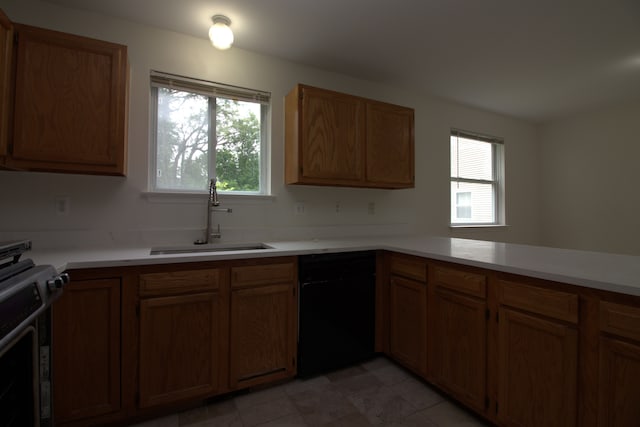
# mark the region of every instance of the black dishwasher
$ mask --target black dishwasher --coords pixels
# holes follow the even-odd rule
[[[307,377],[343,367],[368,359],[374,355],[375,327],[375,251],[355,252],[304,255],[299,257],[299,299],[298,376]]]

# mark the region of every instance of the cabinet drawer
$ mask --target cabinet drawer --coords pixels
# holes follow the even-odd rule
[[[486,283],[487,279],[485,275],[447,267],[439,265],[431,265],[430,270],[432,274],[433,283],[438,286],[444,287],[456,291],[478,297],[482,298],[486,298]]]
[[[140,275],[139,286],[139,292],[140,296],[144,296],[178,294],[196,291],[207,291],[218,290],[222,281],[222,269],[202,269],[200,270],[192,270],[152,273],[144,274]]]
[[[501,304],[573,323],[577,323],[578,319],[578,296],[574,294],[524,284],[517,282],[505,280],[498,280],[498,299]]]
[[[427,266],[426,261],[420,258],[416,257],[397,255],[391,255],[391,273],[395,275],[401,276],[423,282],[427,282]]]
[[[620,336],[640,341],[640,308],[603,301],[600,301],[600,326],[601,330],[607,332]]]
[[[295,278],[295,271],[294,264],[290,263],[280,263],[276,264],[268,264],[244,266],[232,267],[231,273],[232,289],[266,284],[281,283],[291,283]]]

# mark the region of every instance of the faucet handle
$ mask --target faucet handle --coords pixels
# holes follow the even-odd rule
[[[211,206],[219,206],[220,202],[218,201],[217,190],[217,180],[215,177],[210,179],[209,192],[209,202]]]

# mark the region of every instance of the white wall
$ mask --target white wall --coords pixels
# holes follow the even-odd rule
[[[549,123],[540,128],[543,196],[542,200],[543,244],[552,246],[640,255],[640,103],[612,107]]]
[[[99,243],[153,244],[187,242],[199,236],[205,221],[204,210],[205,198],[146,198],[149,150],[149,73],[151,69],[268,91],[272,92],[271,179],[273,199],[242,201],[223,199],[223,204],[234,209],[232,214],[218,216],[227,240],[299,238],[405,232],[416,232],[536,244],[540,242],[538,153],[535,127],[525,122],[463,106],[415,93],[295,64],[235,48],[222,52],[213,49],[203,33],[202,39],[31,0],[0,0],[0,6],[13,21],[106,40],[127,45],[131,69],[129,136],[129,165],[127,178],[0,171],[0,189],[3,207],[0,211],[0,240],[26,236],[43,245],[78,244],[77,240]],[[304,83],[415,108],[416,166],[416,188],[405,190],[349,189],[283,185],[283,97],[297,83]],[[489,230],[450,230],[448,226],[449,210],[449,131],[452,127],[504,137],[506,146],[507,220],[509,227]],[[54,202],[55,196],[69,196],[71,209],[68,216],[55,215]],[[305,202],[306,215],[294,216],[294,202]],[[375,215],[366,213],[369,202],[375,202]],[[334,213],[337,200],[342,204],[340,214]]]

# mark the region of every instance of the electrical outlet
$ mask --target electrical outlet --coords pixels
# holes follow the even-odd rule
[[[375,215],[375,202],[369,202],[367,207],[367,211],[369,215]]]
[[[304,215],[305,213],[305,203],[301,202],[296,202],[294,205],[294,215],[298,216],[300,215]]]
[[[55,211],[57,215],[62,216],[66,216],[69,214],[70,210],[70,197],[66,196],[56,196],[54,200]]]

